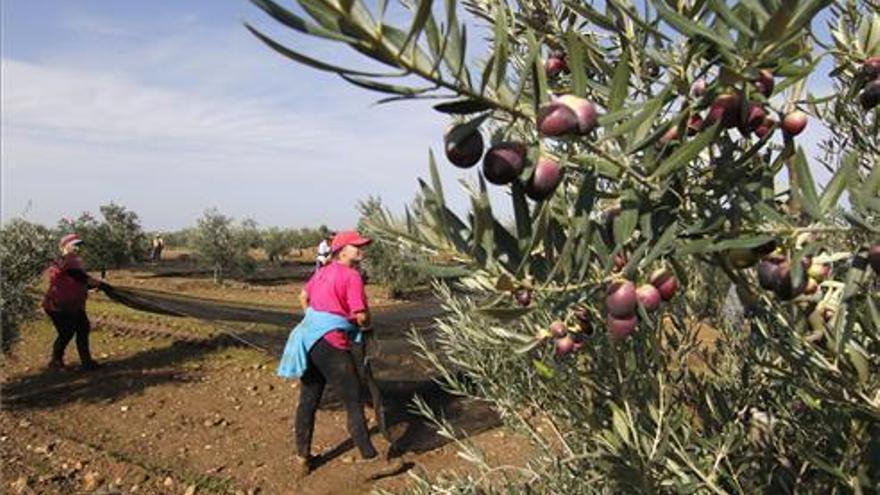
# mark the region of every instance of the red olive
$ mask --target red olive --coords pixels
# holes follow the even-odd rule
[[[541,134],[545,136],[560,136],[577,132],[578,128],[578,119],[573,110],[564,104],[556,101],[543,105],[539,110],[537,120],[538,129]]]
[[[786,134],[792,136],[798,136],[805,128],[808,121],[808,116],[803,111],[795,110],[785,115],[782,122],[781,127]]]
[[[525,193],[532,199],[536,201],[541,201],[552,195],[562,181],[563,171],[557,162],[548,158],[540,158],[537,163],[533,174],[525,185]]]
[[[665,269],[658,269],[652,273],[649,279],[650,283],[657,288],[663,300],[666,301],[670,300],[676,293],[679,285],[677,278],[672,273]]]
[[[608,288],[606,300],[606,307],[609,314],[618,317],[627,317],[633,315],[636,307],[637,301],[635,286],[631,281],[625,280],[618,280],[610,284]]]
[[[569,107],[574,112],[577,117],[578,123],[578,133],[582,135],[589,134],[596,126],[598,122],[598,113],[594,104],[586,99],[569,94],[559,97],[557,101]]]
[[[610,337],[614,340],[621,340],[632,334],[637,325],[637,319],[635,315],[619,318],[609,314],[606,322]]]
[[[639,303],[644,307],[646,311],[652,312],[659,308],[661,301],[661,295],[658,289],[654,285],[648,284],[644,284],[638,288],[636,292]]]

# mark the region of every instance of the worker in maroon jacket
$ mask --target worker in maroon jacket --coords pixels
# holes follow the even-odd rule
[[[49,365],[49,369],[64,369],[63,355],[69,342],[76,336],[76,343],[82,370],[93,370],[100,366],[93,360],[89,347],[89,333],[91,328],[86,312],[86,301],[89,289],[100,287],[103,282],[88,275],[78,254],[79,247],[83,242],[76,233],[64,236],[60,242],[61,257],[53,262],[47,271],[49,279],[49,286],[43,300],[43,308],[52,321],[58,334],[53,346],[52,356]]]

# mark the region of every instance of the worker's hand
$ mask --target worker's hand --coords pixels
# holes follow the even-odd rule
[[[365,327],[361,327],[360,330],[362,332],[370,332],[373,330],[372,326],[367,326]]]

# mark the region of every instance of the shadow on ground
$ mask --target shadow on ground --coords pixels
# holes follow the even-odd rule
[[[435,304],[424,303],[375,315],[377,337],[384,325],[397,331],[379,341],[374,362],[375,378],[381,392],[386,421],[393,445],[391,456],[398,456],[408,452],[419,453],[436,449],[450,442],[446,437],[441,437],[425,419],[412,411],[412,399],[418,395],[438,416],[444,418],[463,436],[476,434],[500,425],[499,417],[486,405],[451,395],[443,390],[427,366],[419,361],[400,329],[400,321],[425,321],[438,312]],[[3,385],[2,408],[15,411],[53,408],[73,401],[96,402],[113,401],[132,394],[138,394],[151,387],[172,382],[188,382],[191,378],[179,366],[217,348],[240,345],[239,341],[221,333],[199,341],[175,342],[163,347],[142,351],[122,359],[107,361],[102,369],[94,372],[41,370],[33,374],[16,377]],[[239,332],[235,336],[242,341],[259,342],[275,359],[280,355],[292,324],[288,323],[274,331]],[[321,455],[316,464],[323,465],[353,448],[349,440]],[[227,310],[223,306],[195,301],[182,302],[209,312],[214,318]],[[288,314],[259,310],[249,310],[264,324],[267,318],[295,318]],[[322,408],[340,408],[341,404],[334,397],[331,387],[322,402]],[[430,328],[425,326],[426,340],[430,341]]]

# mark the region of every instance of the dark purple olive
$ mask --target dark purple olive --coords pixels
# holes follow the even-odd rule
[[[566,105],[557,101],[544,104],[539,110],[537,120],[538,129],[541,135],[555,137],[575,133],[578,131],[578,119],[573,110]]]
[[[880,79],[871,82],[866,85],[860,97],[860,102],[863,108],[867,111],[877,106],[880,102]]]
[[[454,165],[461,168],[469,168],[478,162],[483,154],[484,146],[484,142],[481,134],[478,130],[474,130],[468,133],[464,131],[463,125],[451,126],[444,135],[445,152],[447,159]]]
[[[747,117],[744,125],[741,129],[744,135],[749,132],[756,131],[765,122],[767,115],[763,107],[759,104],[754,102],[749,104]]]
[[[526,307],[530,305],[532,298],[531,291],[524,289],[516,291],[515,296],[517,303],[521,306]]]
[[[777,255],[769,255],[760,262],[757,269],[759,284],[763,289],[775,291],[778,285],[779,280],[778,271],[781,264],[785,261],[784,257]]]
[[[869,249],[868,258],[869,263],[875,273],[876,274],[880,275],[880,244],[875,244]]]
[[[582,308],[579,308],[574,311],[575,320],[581,332],[586,335],[592,335],[593,329],[590,315],[588,311]]]
[[[758,72],[758,76],[755,82],[756,87],[760,93],[769,98],[772,95],[775,84],[774,80],[773,73],[766,69],[762,69]]]
[[[716,97],[710,107],[706,120],[709,125],[713,125],[718,122],[721,122],[722,127],[726,128],[737,127],[740,123],[742,119],[741,113],[742,101],[742,97],[737,93],[725,93]]]
[[[487,152],[483,160],[483,173],[487,181],[496,185],[504,185],[509,183],[516,179],[522,171],[525,165],[527,147],[523,144],[518,142],[502,142],[491,147]]]
[[[866,80],[870,81],[876,79],[880,76],[880,56],[874,56],[867,58],[862,68],[862,73],[866,79]]]
[[[773,119],[769,117],[765,117],[761,123],[755,128],[754,127],[754,132],[758,137],[762,139],[769,134],[771,134],[777,122]]]
[[[533,174],[525,186],[525,191],[528,197],[536,201],[540,201],[545,199],[552,195],[561,182],[563,174],[563,170],[556,161],[548,158],[540,158],[537,163]]]
[[[775,291],[778,297],[783,300],[789,300],[803,293],[807,286],[807,277],[801,277],[801,282],[798,286],[794,286],[792,278],[790,264],[787,262],[783,262],[778,268],[776,272],[777,282],[776,290]]]

